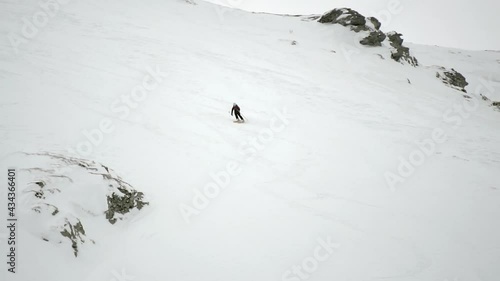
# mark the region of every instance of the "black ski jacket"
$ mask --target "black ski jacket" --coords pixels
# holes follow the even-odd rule
[[[233,116],[233,112],[239,113],[240,111],[240,109],[238,105],[234,105],[236,106],[233,106],[231,112],[231,116]]]

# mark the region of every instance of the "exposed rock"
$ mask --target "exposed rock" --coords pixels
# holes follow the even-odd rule
[[[387,33],[387,38],[388,36],[390,43],[391,41],[391,46],[396,47],[402,46],[404,39],[401,38],[402,34],[398,33],[394,31]]]
[[[39,186],[41,187],[39,188],[43,188],[45,185],[45,183],[43,181],[39,181],[34,183],[37,184]]]
[[[463,75],[452,68],[451,70],[448,70],[443,67],[440,67],[438,72],[436,72],[436,77],[442,81],[445,84],[457,90],[459,90],[466,93],[465,87],[469,84],[468,83]]]
[[[403,46],[403,43],[402,34],[393,31],[386,34],[390,42],[390,44],[393,48],[391,51],[391,58],[396,61],[401,63],[405,62],[413,66],[418,66],[418,60],[410,54],[410,49],[407,47]]]
[[[406,62],[411,65],[414,66],[418,66],[418,60],[414,57],[410,55],[410,50],[408,47],[400,46],[402,47],[394,48],[391,52],[391,58],[396,61],[399,62]]]
[[[369,36],[368,36],[364,38],[360,41],[360,44],[370,46],[379,46],[383,45],[381,43],[386,39],[386,35],[383,32],[379,31],[373,31],[375,32],[370,32]]]
[[[333,9],[332,11],[328,12],[322,16],[319,20],[320,23],[325,23],[340,24],[346,26],[359,27],[357,28],[352,28],[357,32],[364,30],[368,30],[366,26],[366,18],[362,15],[356,11],[349,8],[342,8],[340,9]]]
[[[365,25],[353,25],[349,28],[353,31],[357,33],[364,32],[369,32],[371,31],[369,27]]]
[[[77,223],[73,224],[68,220],[66,218],[66,221],[62,228],[64,230],[60,231],[61,235],[67,238],[71,241],[72,245],[72,247],[75,257],[77,257],[78,253],[78,245],[84,243],[85,243],[86,239],[85,238],[85,231],[81,222],[77,219]]]
[[[375,30],[380,30],[381,26],[381,24],[379,20],[377,18],[373,17],[368,17],[367,19],[372,25]]]
[[[22,153],[23,157],[16,156],[20,163],[30,163],[31,168],[22,169],[23,174],[19,176],[20,180],[18,185],[22,191],[19,201],[20,208],[32,211],[24,217],[28,222],[30,232],[43,240],[56,245],[61,244],[70,245],[75,256],[82,250],[81,246],[87,241],[94,242],[87,235],[86,229],[96,229],[88,226],[101,220],[108,220],[110,229],[119,220],[124,220],[133,217],[132,210],[140,210],[149,203],[144,199],[144,194],[136,190],[129,184],[119,177],[113,170],[106,166],[96,162],[57,154],[44,153],[36,154],[30,154]],[[95,233],[90,234],[95,237]]]
[[[107,197],[108,209],[105,213],[106,213],[106,218],[112,225],[120,218],[116,216],[116,213],[123,215],[129,212],[134,208],[140,210],[146,205],[150,203],[143,201],[144,194],[142,192],[138,192],[133,189],[126,183],[122,182],[120,187],[118,187],[119,193],[114,192]]]
[[[381,26],[381,22],[377,19],[373,17],[366,18],[356,11],[349,8],[343,8],[339,9],[334,9],[324,14],[319,20],[320,23],[326,23],[339,24],[345,26],[358,33],[363,32],[368,33],[367,36],[360,40],[360,44],[367,46],[380,47],[388,36],[392,49],[391,50],[391,58],[396,61],[402,63],[407,63],[413,66],[418,66],[418,62],[416,58],[411,56],[409,47],[403,46],[402,34],[396,32],[392,32],[385,34],[380,30]]]
[[[497,102],[493,102],[492,105],[493,106],[498,107],[500,110],[500,101],[495,101]]]
[[[480,94],[481,97],[483,101],[490,101],[490,99],[482,94]]]

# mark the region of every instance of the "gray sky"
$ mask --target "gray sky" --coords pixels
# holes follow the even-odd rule
[[[500,15],[500,0],[477,0],[473,1],[457,0],[360,0],[354,1],[342,0],[215,0],[207,0],[207,1],[245,10],[262,12],[296,14],[320,14],[337,7],[350,7],[360,12],[366,16],[375,16],[383,22],[382,30],[387,31],[395,30],[403,34],[406,41],[422,44],[477,50],[500,50]]]

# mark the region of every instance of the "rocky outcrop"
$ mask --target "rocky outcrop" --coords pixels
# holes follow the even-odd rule
[[[367,18],[368,22],[367,25],[370,25],[371,22],[371,26],[368,26],[376,30],[380,30],[381,26],[381,24],[379,20],[374,17],[369,17]]]
[[[356,11],[349,8],[342,8],[340,9],[334,9],[324,14],[318,21],[325,24],[339,24],[343,26],[348,27],[353,31],[359,33],[366,33],[366,36],[359,41],[361,45],[372,47],[378,47],[382,46],[384,41],[388,38],[391,50],[391,58],[397,62],[409,64],[413,66],[418,66],[418,62],[415,57],[411,56],[409,48],[404,46],[403,43],[402,34],[396,32],[392,32],[385,34],[380,30],[381,26],[381,22],[377,19],[373,17],[366,18]]]
[[[131,211],[131,210],[135,208],[141,210],[144,206],[150,204],[143,200],[144,195],[142,192],[138,192],[132,188],[127,184],[123,182],[120,182],[120,187],[117,188],[119,192],[114,192],[110,195],[107,196],[108,209],[105,213],[108,220],[113,225],[118,219],[122,219],[116,214],[124,215]]]
[[[370,33],[367,37],[363,38],[360,42],[360,44],[370,46],[381,46],[383,41],[386,39],[386,35],[383,32],[379,31],[373,31],[375,32],[370,32]]]
[[[407,47],[403,46],[403,41],[402,34],[393,31],[393,32],[386,33],[392,48],[391,53],[391,58],[396,61],[399,62],[405,62],[413,66],[418,66],[418,60],[410,54],[410,49]]]
[[[436,73],[436,77],[439,79],[446,85],[457,90],[467,93],[468,92],[464,89],[468,84],[465,77],[460,73],[453,69],[449,70],[443,67],[439,67],[439,69]]]
[[[323,15],[318,21],[321,23],[326,23],[339,24],[347,27],[351,27],[351,29],[357,32],[364,30],[368,30],[366,26],[366,18],[362,15],[356,11],[349,8],[343,8],[339,9],[335,9]]]
[[[497,102],[493,102],[492,105],[493,106],[498,108],[499,110],[500,108],[500,101],[495,101]]]
[[[100,239],[91,224],[98,224],[101,230],[103,226],[102,221],[107,220],[110,229],[120,220],[128,220],[150,203],[145,200],[145,195],[126,182],[111,169],[97,162],[50,153],[42,153],[38,154],[23,154],[19,163],[30,163],[31,167],[24,168],[19,177],[22,181],[17,184],[23,190],[20,199],[20,208],[31,210],[25,218],[32,234],[49,243],[68,245],[76,258],[85,245],[91,245]],[[109,233],[113,229],[105,231]],[[93,232],[89,233],[90,228]]]
[[[79,245],[84,243],[88,240],[85,234],[85,231],[82,224],[80,220],[76,219],[76,223],[72,223],[67,219],[66,219],[64,224],[61,228],[63,229],[60,232],[63,237],[65,237],[71,241],[71,246],[73,250],[75,257],[78,257]],[[93,243],[96,243],[92,240],[89,240]]]

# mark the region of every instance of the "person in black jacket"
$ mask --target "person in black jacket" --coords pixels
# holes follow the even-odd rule
[[[238,122],[239,120],[240,122],[240,118],[243,123],[244,121],[244,120],[242,116],[241,117],[240,108],[236,103],[233,103],[233,106],[231,112],[231,116],[233,116],[233,111]]]

